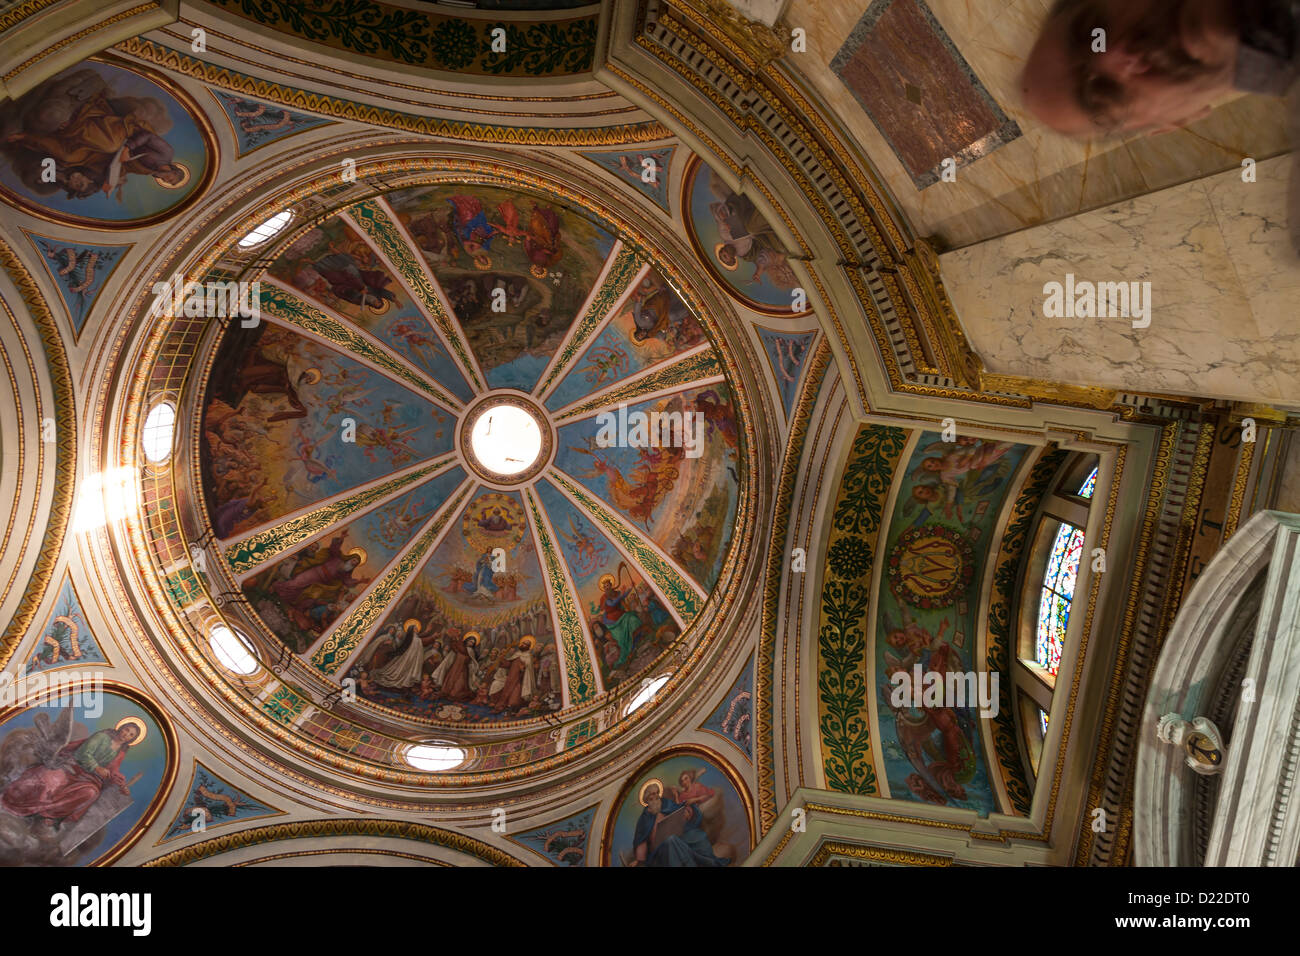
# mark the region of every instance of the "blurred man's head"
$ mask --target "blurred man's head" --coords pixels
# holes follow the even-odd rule
[[[1238,42],[1230,4],[1223,0],[1062,0],[1055,5],[1027,61],[1021,82],[1027,108],[1043,122],[1060,133],[1083,137],[1133,131],[1162,131],[1179,127],[1207,115],[1214,101],[1232,89]],[[1104,52],[1100,51],[1098,30],[1104,31]]]

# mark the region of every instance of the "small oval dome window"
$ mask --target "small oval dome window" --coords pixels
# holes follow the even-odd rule
[[[260,666],[251,646],[244,637],[225,625],[215,625],[209,633],[209,640],[212,652],[222,666],[234,673],[244,676],[252,675]]]
[[[276,214],[257,226],[238,241],[239,248],[246,249],[264,243],[280,232],[288,225],[292,218],[292,212],[287,210]]]
[[[142,445],[147,460],[152,463],[158,463],[168,459],[172,451],[176,415],[174,406],[166,402],[156,405],[148,412],[142,431]]]
[[[416,744],[407,749],[404,756],[408,764],[416,769],[431,772],[446,771],[459,766],[465,762],[466,753],[462,748],[443,743]]]
[[[640,689],[628,704],[624,712],[624,717],[648,703],[669,680],[671,675],[665,674],[645,681]]]

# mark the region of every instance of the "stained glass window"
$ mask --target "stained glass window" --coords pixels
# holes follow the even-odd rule
[[[1089,499],[1093,496],[1098,472],[1098,468],[1094,468],[1087,477],[1085,481],[1079,489],[1078,494],[1081,498]]]
[[[1041,731],[1044,737],[1047,731],[1049,720],[1049,716],[1047,712],[1040,708],[1038,712],[1039,716]]]
[[[1058,673],[1064,640],[1068,624],[1071,603],[1078,572],[1084,537],[1083,530],[1063,522],[1054,541],[1044,580],[1037,625],[1036,662],[1054,676]]]

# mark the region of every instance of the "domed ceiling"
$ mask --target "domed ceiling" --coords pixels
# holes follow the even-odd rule
[[[741,420],[722,356],[663,271],[593,215],[532,192],[478,184],[442,183],[401,189],[360,203],[285,238],[260,277],[261,322],[231,322],[209,353],[194,425],[198,451],[188,477],[200,488],[201,518],[225,559],[219,571],[257,632],[252,642],[275,641],[319,674],[355,692],[366,718],[447,726],[513,725],[550,718],[654,672],[669,650],[678,652],[722,574],[742,492]]]

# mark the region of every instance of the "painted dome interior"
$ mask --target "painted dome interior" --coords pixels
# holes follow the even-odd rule
[[[421,722],[476,725],[535,720],[591,701],[650,672],[689,632],[723,570],[741,491],[741,430],[731,387],[705,328],[650,259],[622,242],[608,224],[544,196],[492,186],[444,183],[400,190],[357,204],[282,239],[260,278],[261,321],[230,322],[211,355],[198,416],[203,517],[226,559],[223,568],[263,638],[278,642],[332,681],[352,681],[362,703]],[[489,435],[494,413],[504,429],[510,409],[519,409],[540,439],[532,468],[491,467],[475,451],[472,432]]]
[[[1286,642],[1255,639],[1300,586],[1300,359],[1292,345],[1297,284],[1290,230],[1276,228],[1296,176],[1283,99],[1233,95],[1181,132],[1075,141],[1056,132],[1025,100],[1022,74],[1038,42],[1075,11],[1036,0],[290,0],[0,0],[0,669],[0,865],[873,866],[1100,866],[1219,861],[1218,838],[1300,830],[1224,793],[1290,793],[1296,761],[1258,742],[1293,738],[1300,667],[1275,667]],[[1202,742],[1199,770],[1170,735]]]

